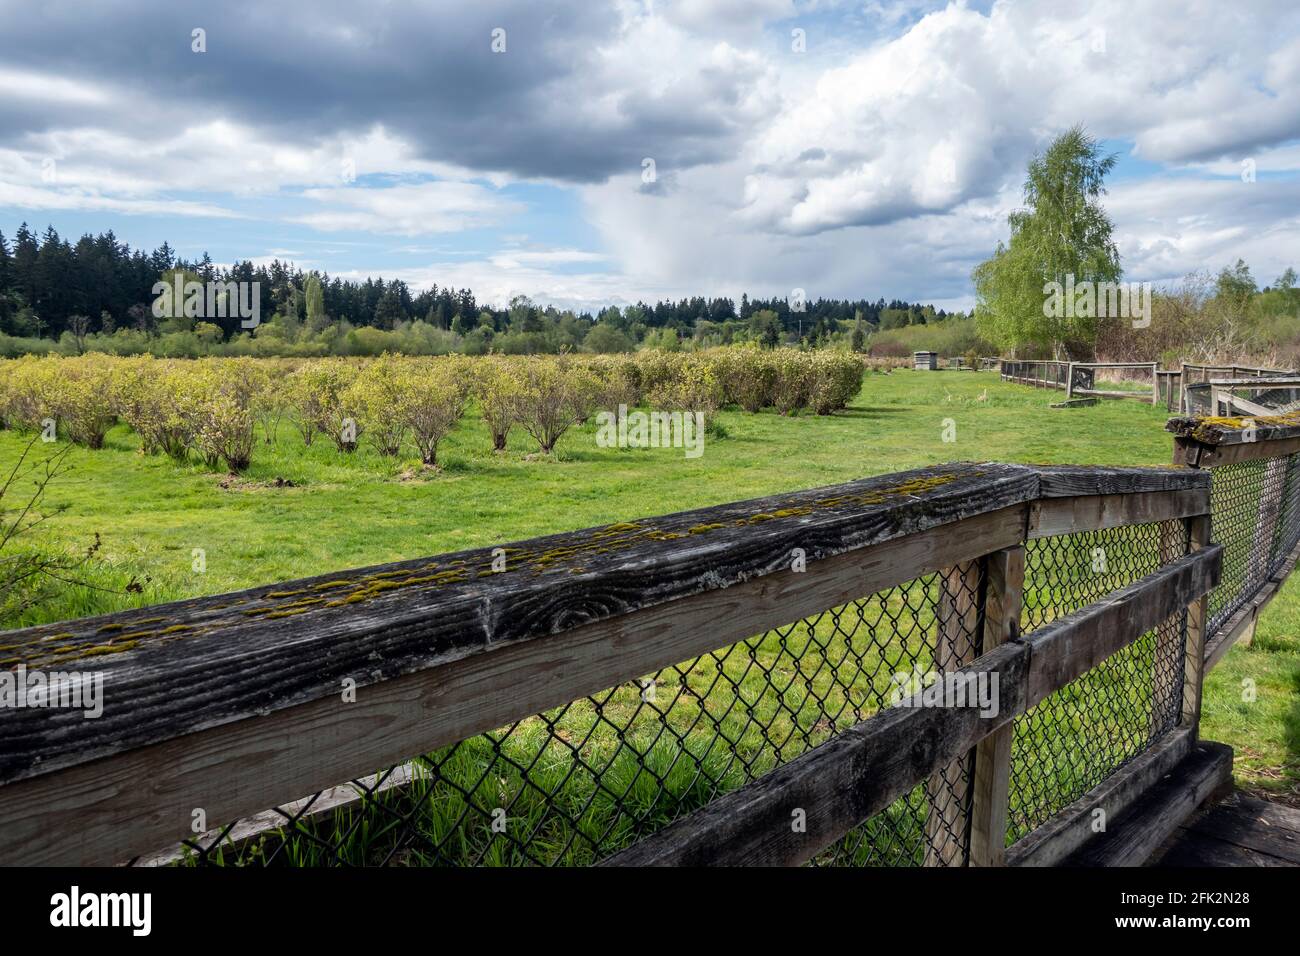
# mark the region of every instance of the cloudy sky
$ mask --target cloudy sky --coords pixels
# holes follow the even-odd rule
[[[0,228],[9,238],[21,220],[73,236],[112,228],[121,240],[151,248],[167,239],[183,257],[281,259],[347,276],[396,275],[414,285],[468,286],[497,304],[520,292],[540,301],[582,307],[693,294],[886,296],[964,307],[971,303],[970,269],[1006,235],[1005,214],[1018,203],[1026,160],[1060,131],[1081,122],[1120,157],[1107,197],[1128,278],[1162,282],[1245,258],[1263,283],[1300,261],[1300,7],[1294,0],[927,3],[922,0],[392,0],[370,4],[332,0],[224,0],[220,3],[0,1]]]

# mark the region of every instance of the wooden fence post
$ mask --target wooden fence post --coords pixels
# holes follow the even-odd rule
[[[1070,362],[1067,368],[1066,394],[1065,398],[1067,402],[1072,399],[1074,378],[1073,372],[1076,363]]]
[[[975,748],[974,779],[969,866],[1004,866],[1009,806],[1009,786],[1013,724],[1009,723],[981,741]],[[986,558],[986,590],[982,653],[988,653],[999,645],[1019,635],[1025,567],[1025,548],[1021,545],[993,553]]]
[[[1207,593],[1190,604],[1188,608],[1184,671],[1183,694],[1180,725],[1189,729],[1194,743],[1198,735],[1204,667],[1205,644],[1209,597]],[[1211,527],[1211,516],[1207,514],[1186,519],[1190,538],[1189,551],[1198,551],[1210,543]]]
[[[976,560],[941,570],[940,574],[932,669],[941,675],[970,663],[981,653],[980,617],[982,570],[982,560]],[[971,778],[966,774],[969,758],[967,754],[931,775],[925,786],[927,811],[925,829],[926,843],[924,866],[950,866],[962,864],[971,784]]]

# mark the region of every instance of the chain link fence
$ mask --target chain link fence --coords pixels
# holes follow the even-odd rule
[[[328,792],[263,814],[259,824],[243,820],[186,841],[176,848],[135,862],[205,865],[581,865],[593,863],[807,751],[889,705],[895,689],[948,663],[965,663],[978,655],[982,564],[973,562],[945,573],[931,574],[451,746],[351,784],[348,805],[320,812],[334,798]],[[964,760],[849,835],[814,862],[835,865],[894,865],[965,862],[970,763]]]
[[[1284,569],[1291,553],[1300,542],[1300,454],[1291,454],[1215,466],[1212,470],[1213,539],[1225,546],[1221,584],[1210,594],[1208,633],[1214,635],[1239,610],[1246,605],[1270,577]]]
[[[1012,742],[1008,845],[1022,838],[1126,764],[1179,721],[1187,621],[1184,610],[1015,719]],[[1166,521],[1031,540],[1027,545],[1022,630],[1026,634],[1136,581],[1188,552],[1187,526],[1182,521]]]
[[[390,768],[370,777],[201,835],[136,863],[243,866],[413,865],[463,866],[580,865],[595,863],[829,739],[980,653],[985,587],[983,563],[977,561],[916,579]],[[1009,841],[1019,838],[1129,760],[1177,719],[1185,620],[1172,620],[1017,719],[1014,732]],[[1032,630],[1136,580],[1187,551],[1185,524],[1175,521],[1034,540],[1027,545],[1023,629]],[[817,866],[966,865],[969,853],[974,754],[966,754],[812,859]]]

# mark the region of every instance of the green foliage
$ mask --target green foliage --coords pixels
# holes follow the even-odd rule
[[[437,447],[463,416],[469,392],[469,373],[459,360],[418,360],[405,366],[398,375],[399,393],[396,401],[395,416],[408,429],[425,466],[437,465]]]
[[[871,356],[910,358],[915,351],[933,351],[943,356],[962,355],[972,351],[987,355],[997,354],[999,350],[980,336],[975,317],[952,317],[941,323],[908,326],[900,329],[878,332],[868,340],[867,351]]]
[[[540,358],[519,363],[516,367],[513,396],[515,420],[537,441],[539,452],[551,455],[558,440],[574,425],[587,419],[594,409],[599,393],[599,382],[591,372],[566,357]]]
[[[144,454],[166,454],[180,463],[195,457],[209,467],[240,473],[250,468],[259,430],[265,446],[277,443],[282,419],[290,418],[306,448],[325,433],[340,452],[355,452],[362,435],[379,455],[396,459],[411,440],[425,465],[436,465],[438,447],[462,417],[471,395],[476,399],[495,451],[504,450],[513,425],[522,425],[546,455],[572,426],[584,423],[596,409],[633,408],[645,399],[660,410],[700,412],[711,427],[720,408],[731,404],[753,413],[772,406],[785,415],[811,409],[824,416],[844,408],[861,387],[864,359],[847,352],[783,348],[767,350],[752,346],[685,352],[642,351],[633,355],[507,356],[416,358],[385,353],[374,359],[325,358],[306,360],[208,357],[197,361],[99,355],[24,357],[6,362],[0,381],[0,425],[35,432],[54,420],[58,436],[98,449],[117,420],[136,432]]]
[[[293,372],[289,389],[290,399],[298,413],[297,422],[305,444],[310,445],[314,434],[321,433],[329,436],[340,451],[350,452],[356,449],[361,427],[344,398],[359,373],[357,366],[342,360],[326,359],[307,363]]]
[[[307,327],[314,332],[320,332],[329,321],[324,302],[324,294],[319,275],[313,272],[308,277],[305,283],[304,294]]]
[[[649,404],[654,410],[701,414],[706,427],[712,425],[718,410],[723,403],[724,393],[712,362],[690,357],[679,366],[676,374],[659,384],[648,396]]]
[[[1044,153],[1031,159],[1024,188],[1025,207],[1009,215],[1010,244],[999,245],[993,257],[977,266],[973,273],[977,298],[976,316],[980,335],[1002,350],[1034,345],[1051,349],[1054,355],[1082,357],[1093,350],[1099,326],[1096,315],[1049,315],[1045,303],[1051,282],[1063,288],[1071,276],[1074,283],[1118,281],[1122,272],[1110,220],[1098,199],[1105,192],[1104,180],[1115,164],[1115,155],[1103,156],[1098,142],[1077,126],[1055,140]]]
[[[856,353],[861,353],[864,351],[866,338],[861,315],[859,314],[855,320],[851,341],[851,350]]]
[[[634,344],[623,331],[607,323],[599,322],[590,329],[583,341],[583,349],[589,352],[605,354],[630,352],[634,350]]]
[[[12,465],[0,470],[0,622],[14,619],[31,608],[48,602],[61,588],[78,582],[77,578],[100,549],[99,537],[79,554],[65,551],[43,538],[43,525],[63,508],[46,509],[46,501],[51,485],[69,470],[68,458],[72,445],[56,446],[41,454],[41,436],[33,435],[20,447]]]

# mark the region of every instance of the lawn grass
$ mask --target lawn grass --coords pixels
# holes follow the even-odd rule
[[[122,425],[112,430],[102,451],[73,450],[74,472],[52,489],[49,504],[66,507],[50,528],[57,544],[74,549],[101,535],[103,565],[93,582],[120,589],[130,578],[150,579],[140,596],[76,588],[6,626],[49,621],[282,581],[303,576],[694,508],[955,460],[989,460],[1045,464],[1162,465],[1172,457],[1164,410],[1134,401],[1109,401],[1081,409],[1049,410],[1060,393],[1000,382],[996,373],[899,371],[867,374],[863,392],[846,411],[829,417],[723,412],[718,416],[726,437],[708,440],[703,457],[687,460],[681,450],[598,448],[593,422],[564,436],[553,459],[535,459],[531,441],[518,429],[500,455],[473,411],[439,451],[440,472],[428,474],[413,460],[381,458],[366,448],[346,456],[321,439],[306,448],[291,423],[282,423],[275,446],[258,445],[251,469],[238,479],[160,457],[141,456],[135,436]],[[848,687],[836,685],[828,673],[804,676],[786,638],[769,634],[719,664],[706,656],[677,672],[665,671],[658,693],[673,702],[671,718],[640,719],[643,702],[634,687],[615,688],[598,708],[588,701],[522,722],[494,749],[483,737],[424,758],[447,770],[437,778],[436,812],[417,815],[417,826],[449,840],[446,858],[518,863],[503,841],[480,840],[456,823],[469,801],[491,807],[510,799],[512,816],[539,830],[536,852],[550,860],[588,862],[594,845],[616,845],[633,834],[606,786],[627,787],[626,804],[648,819],[667,818],[802,751],[834,731],[824,714],[852,699],[845,720],[874,709],[879,680],[899,666],[905,641],[867,658]],[[1234,651],[1210,678],[1202,733],[1237,748],[1239,780],[1281,791],[1296,788],[1300,651],[1293,625],[1300,616],[1300,594],[1291,581],[1267,613],[1254,648]],[[413,863],[428,862],[371,816],[352,831],[354,862],[392,853]],[[545,792],[560,785],[581,833],[554,829]],[[1241,678],[1255,674],[1260,694],[1255,704],[1237,706]],[[0,467],[18,454],[23,438],[0,431]],[[574,754],[605,772],[572,776]],[[487,793],[467,789],[495,759]],[[1086,709],[1071,710],[1079,736],[1089,733]],[[611,730],[626,725],[637,760]],[[867,839],[845,855],[868,858],[874,843]],[[315,859],[310,842],[290,848],[305,862]],[[831,642],[819,655],[842,657],[844,644]],[[193,549],[204,550],[205,571],[193,571]],[[724,751],[709,750],[721,733],[732,744]],[[898,827],[916,829],[904,806]],[[911,617],[928,630],[925,610]],[[524,774],[493,750],[530,769]],[[772,742],[794,741],[784,753]],[[663,737],[664,725],[684,732]]]
[[[519,428],[512,432],[506,453],[496,455],[474,409],[438,453],[442,469],[435,477],[422,473],[417,461],[379,457],[366,446],[349,456],[321,438],[306,448],[291,423],[282,423],[275,446],[258,446],[249,472],[235,481],[196,464],[181,467],[164,457],[139,455],[137,438],[125,425],[113,428],[102,451],[73,450],[74,471],[51,490],[48,504],[66,506],[52,530],[67,548],[81,548],[99,532],[111,582],[150,577],[143,595],[111,596],[79,589],[4,626],[39,623],[163,601],[223,592],[315,574],[740,500],[955,460],[1098,464],[1168,463],[1171,453],[1161,411],[1136,402],[1108,402],[1088,409],[1047,410],[1057,393],[1001,383],[995,373],[899,371],[867,374],[863,391],[848,410],[830,417],[721,412],[726,438],[708,440],[702,458],[686,459],[681,449],[598,448],[594,421],[564,436],[553,459],[528,460],[535,446]],[[24,437],[0,431],[0,466],[15,459]],[[205,572],[192,571],[195,548],[205,551]],[[946,418],[955,424],[955,442],[943,442]],[[291,481],[294,487],[274,487],[277,479]]]
[[[1253,642],[1248,646],[1235,645],[1206,678],[1201,727],[1202,737],[1230,744],[1234,749],[1234,776],[1238,786],[1266,799],[1278,800],[1300,808],[1300,589],[1300,577],[1291,576],[1259,618]]]

